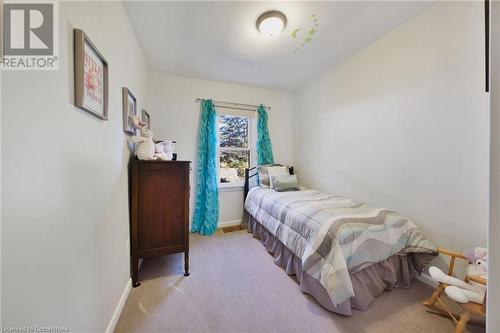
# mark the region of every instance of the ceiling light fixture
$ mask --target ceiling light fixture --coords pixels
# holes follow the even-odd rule
[[[283,13],[279,11],[273,10],[274,11],[269,11],[262,14],[258,19],[256,25],[259,32],[268,37],[272,38],[280,34],[283,29],[285,28],[287,21],[286,17]]]

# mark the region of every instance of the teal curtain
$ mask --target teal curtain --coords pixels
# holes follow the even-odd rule
[[[201,103],[201,112],[199,128],[198,143],[197,177],[196,196],[196,201],[191,232],[198,232],[203,235],[212,235],[216,230],[219,217],[218,187],[216,158],[217,156],[217,116],[213,101],[204,99]]]
[[[271,164],[274,163],[271,142],[268,129],[268,118],[267,113],[264,106],[261,104],[257,109],[258,114],[257,131],[257,161],[259,165]]]

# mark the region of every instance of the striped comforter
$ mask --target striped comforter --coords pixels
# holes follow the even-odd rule
[[[249,192],[245,204],[245,210],[276,237],[297,256],[301,259],[304,271],[317,280],[327,291],[335,306],[354,296],[354,292],[349,274],[360,270],[372,264],[383,261],[396,254],[431,254],[436,254],[434,245],[424,236],[412,221],[396,212],[337,196],[325,194],[318,191],[307,189],[289,192],[277,192],[268,188],[256,187]]]

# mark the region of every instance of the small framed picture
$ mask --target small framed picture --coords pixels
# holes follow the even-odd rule
[[[136,130],[133,125],[133,121],[132,117],[137,116],[137,101],[135,97],[129,89],[125,87],[122,88],[123,108],[123,129],[126,134],[132,135],[136,135]]]
[[[0,17],[2,20],[2,24],[0,24],[0,63],[3,63],[3,0],[0,0]]]
[[[88,37],[81,29],[74,29],[74,70],[75,106],[89,113],[102,120],[108,120],[108,63]]]
[[[142,118],[142,122],[146,123],[146,128],[150,130],[151,128],[151,118],[149,114],[146,110],[142,109],[142,115],[141,113]]]

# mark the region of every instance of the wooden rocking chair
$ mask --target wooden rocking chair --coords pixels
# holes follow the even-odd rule
[[[446,317],[451,318],[456,326],[455,333],[460,333],[464,332],[468,322],[475,325],[484,326],[484,321],[471,319],[471,313],[484,318],[486,317],[486,292],[482,304],[472,303],[474,302],[464,303],[456,303],[462,307],[462,314],[457,314],[451,311],[441,299],[440,297],[448,285],[440,282],[438,287],[429,299],[423,302],[424,305],[428,307],[430,312]],[[444,249],[438,248],[438,253],[449,256],[451,257],[448,269],[448,275],[453,276],[453,272],[456,258],[468,261],[466,257],[460,253],[449,251]],[[481,277],[470,275],[466,275],[464,281],[468,283],[471,281],[487,286],[487,281]],[[440,306],[435,305],[436,301]]]

